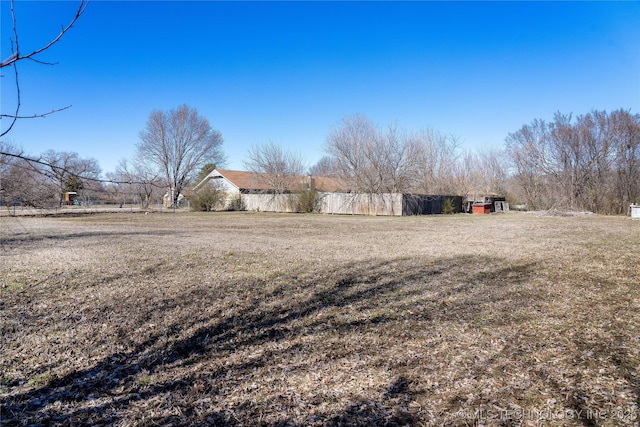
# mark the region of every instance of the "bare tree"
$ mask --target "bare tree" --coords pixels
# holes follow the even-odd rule
[[[207,119],[199,115],[197,110],[186,105],[182,105],[167,112],[160,110],[153,111],[150,115],[145,128],[140,134],[140,140],[137,145],[136,160],[156,170],[163,176],[174,206],[177,206],[180,195],[183,190],[195,176],[200,168],[205,164],[209,162],[220,164],[224,163],[225,159],[222,149],[223,138],[220,132],[212,128]]]
[[[116,172],[113,178],[118,184],[119,193],[122,199],[121,205],[125,203],[127,196],[130,198],[132,203],[137,199],[142,209],[147,209],[154,198],[155,197],[162,198],[161,190],[164,186],[160,179],[156,170],[152,169],[147,165],[136,161],[130,163],[126,160],[122,160],[116,168]]]
[[[53,113],[69,108],[69,106],[53,109],[44,113],[36,113],[24,115],[20,115],[21,105],[21,89],[18,68],[18,64],[23,61],[28,60],[47,65],[53,65],[53,63],[43,61],[39,59],[39,55],[50,48],[61,40],[63,36],[67,33],[86,10],[88,4],[88,0],[80,0],[74,15],[67,25],[63,26],[58,34],[41,46],[23,51],[20,42],[18,27],[18,22],[15,11],[15,0],[11,0],[10,5],[13,37],[11,40],[11,52],[10,56],[0,62],[0,69],[7,67],[12,67],[13,69],[16,93],[16,99],[14,111],[10,114],[4,112],[0,113],[0,119],[8,119],[9,123],[6,127],[0,134],[1,137],[9,133],[18,119],[44,117]]]
[[[390,125],[386,132],[380,132],[376,138],[375,149],[373,150],[372,163],[380,175],[381,189],[385,192],[393,193],[410,191],[411,183],[412,179],[411,174],[413,165],[415,160],[412,156],[411,147],[405,132],[394,125]]]
[[[324,147],[325,151],[334,159],[340,178],[355,192],[375,192],[379,190],[375,184],[375,172],[368,161],[371,146],[376,137],[376,129],[372,122],[366,117],[362,115],[356,115],[343,118],[342,124],[331,132],[328,136]]]
[[[507,137],[507,151],[515,167],[515,176],[519,181],[528,202],[535,208],[557,207],[571,209],[586,209],[602,213],[625,212],[625,206],[632,198],[640,196],[637,183],[639,161],[638,156],[640,115],[633,116],[621,109],[610,114],[603,111],[593,111],[574,119],[571,115],[556,113],[552,122],[548,124],[538,119]]]
[[[14,205],[31,206],[39,208],[51,208],[58,207],[60,202],[60,198],[55,184],[41,173],[33,168],[25,159],[17,158],[2,174],[2,191],[0,192],[2,200],[7,207]]]
[[[257,184],[266,187],[275,194],[282,194],[292,189],[296,189],[299,183],[300,178],[304,173],[306,166],[303,157],[298,153],[284,150],[279,144],[272,141],[259,145],[254,145],[249,150],[244,165],[245,169],[253,173]]]
[[[577,118],[573,126],[574,142],[575,151],[581,153],[579,161],[582,178],[580,184],[573,187],[580,191],[573,192],[575,205],[596,212],[609,212],[611,207],[607,199],[612,190],[613,180],[611,179],[613,164],[615,159],[614,136],[615,127],[611,125],[611,117],[604,111],[593,111]]]
[[[98,163],[95,159],[83,159],[75,152],[57,152],[53,150],[47,151],[37,159],[27,157],[20,151],[5,143],[0,143],[0,185],[5,203],[12,202],[38,207],[50,207],[59,206],[63,200],[63,192],[78,192],[87,197],[94,196],[101,190],[100,169]]]
[[[70,191],[77,192],[85,187],[86,182],[90,180],[96,183],[101,172],[98,162],[94,159],[84,159],[74,152],[57,152],[53,150],[49,150],[43,154],[39,165],[34,165],[34,168],[39,168],[42,174],[48,177],[55,185],[59,198],[61,204],[63,200],[63,194]],[[48,166],[41,166],[45,164]]]
[[[410,136],[410,143],[411,173],[412,181],[411,190],[423,194],[454,194],[460,185],[466,189],[467,184],[463,182],[465,177],[460,174],[458,166],[460,141],[455,137],[450,135],[443,135],[430,129],[426,129]],[[457,178],[459,182],[455,183]]]
[[[449,185],[443,184],[443,191],[439,194],[456,194],[464,197],[468,200],[477,201],[488,195],[507,195],[509,178],[507,167],[508,163],[503,151],[493,148],[481,148],[475,151],[469,150],[462,151],[461,155],[453,157],[451,161],[451,166],[447,167],[446,177],[450,174]]]
[[[20,168],[20,164],[25,162],[18,157],[22,152],[11,144],[0,141],[0,202],[8,207],[19,201],[23,190],[22,185],[26,184],[27,180],[26,173],[26,168],[30,169],[28,165],[24,164]]]
[[[315,165],[309,168],[309,174],[313,176],[326,177],[338,177],[338,171],[335,159],[330,156],[322,156]]]
[[[468,150],[464,150],[460,156],[452,157],[442,172],[436,176],[437,185],[435,194],[454,194],[462,196],[467,200],[478,200],[480,196],[486,195],[481,189],[481,185],[482,177],[478,170],[478,155],[474,151]]]
[[[615,128],[615,146],[614,189],[615,194],[620,203],[618,213],[625,212],[629,204],[633,202],[640,203],[640,114],[632,115],[627,111],[619,110],[611,113],[612,126]]]
[[[327,153],[333,160],[337,174],[348,186],[353,192],[375,194],[406,191],[411,185],[411,178],[410,174],[412,161],[411,147],[405,132],[391,125],[386,132],[381,131],[376,125],[363,115],[354,115],[343,118],[342,124],[334,129],[327,137],[324,148]]]
[[[17,158],[22,152],[11,144],[7,142],[0,141],[0,180],[2,177],[15,162]],[[0,192],[2,189],[2,181],[0,181]]]
[[[493,147],[478,149],[476,156],[476,161],[474,167],[476,190],[485,195],[505,195],[507,192],[508,181],[507,160],[504,151]]]
[[[458,163],[460,142],[455,136],[445,135],[429,130],[412,133],[394,126],[382,129],[375,125],[364,115],[344,117],[342,124],[332,131],[327,138],[324,149],[331,157],[337,175],[347,183],[353,192],[375,194],[401,192],[412,192],[426,194],[459,194],[459,185],[468,186],[463,180]]]
[[[549,199],[548,182],[555,171],[550,164],[548,152],[549,137],[548,126],[543,120],[536,119],[529,125],[525,125],[516,132],[508,134],[506,141],[506,150],[511,160],[515,179],[522,191],[525,202],[531,209],[548,208],[555,203]]]

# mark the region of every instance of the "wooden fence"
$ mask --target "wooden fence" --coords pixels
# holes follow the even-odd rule
[[[339,193],[321,193],[317,211],[321,213],[333,214],[366,215],[401,216],[403,212],[403,195],[399,193],[387,194],[361,194]],[[293,212],[292,205],[296,195],[292,194],[242,194],[242,204],[244,209],[250,211],[277,212]]]
[[[243,209],[249,211],[276,212],[292,212],[290,200],[293,195],[289,194],[242,194],[241,197]]]
[[[320,193],[320,198],[316,212],[330,214],[363,215],[398,216],[433,214],[441,214],[444,201],[449,199],[453,212],[462,212],[462,197],[458,196],[426,195],[420,195],[396,193],[372,194],[332,193]],[[278,212],[296,212],[293,208],[296,196],[295,194],[241,194],[243,209],[249,211]]]
[[[376,194],[327,193],[323,193],[321,198],[319,211],[323,213],[334,214],[365,215],[401,216],[403,212],[402,205],[402,194],[398,193]]]

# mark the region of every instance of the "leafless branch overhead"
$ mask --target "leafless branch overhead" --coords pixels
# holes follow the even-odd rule
[[[70,106],[51,110],[50,112],[20,116],[21,100],[21,92],[18,68],[17,65],[19,61],[28,59],[40,64],[50,65],[54,65],[55,63],[39,60],[36,56],[56,44],[86,10],[89,0],[80,0],[74,16],[67,25],[62,27],[59,33],[47,43],[25,54],[21,54],[18,28],[16,16],[14,8],[15,0],[11,0],[11,9],[13,40],[11,40],[11,55],[0,63],[0,69],[11,66],[15,77],[16,97],[16,104],[13,114],[0,114],[0,119],[7,118],[10,122],[6,129],[0,133],[0,138],[10,132],[18,119],[31,118],[40,118],[69,108]]]
[[[71,104],[67,106],[63,107],[51,110],[51,111],[44,113],[35,114],[22,116],[10,114],[0,114],[0,117],[5,118],[25,119],[34,118],[42,118],[55,113],[71,108]]]
[[[20,154],[0,151],[0,156],[5,156],[22,160],[31,166],[35,164],[48,167],[58,172],[63,172],[71,176],[75,176],[80,179],[99,183],[122,184],[146,184],[164,188],[164,186],[160,186],[153,183],[155,176],[151,181],[146,181],[125,180],[127,181],[103,179],[87,176],[75,173],[63,167],[58,166],[50,162],[44,161],[40,159],[36,159]],[[49,173],[38,168],[38,172],[48,177],[52,177]]]
[[[0,63],[0,69],[11,65],[21,60],[30,59],[42,63],[47,63],[34,58],[35,56],[48,49],[59,41],[63,36],[75,23],[84,12],[85,12],[89,2],[88,0],[80,0],[74,16],[67,25],[62,27],[60,32],[51,40],[42,46],[31,51],[25,54],[21,54],[20,50],[17,26],[17,23],[14,11],[14,6],[15,0],[11,0],[11,10],[13,26],[14,42],[13,51],[10,56],[1,62]]]

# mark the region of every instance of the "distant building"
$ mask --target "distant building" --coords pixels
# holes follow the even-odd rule
[[[339,179],[331,177],[290,176],[282,180],[283,184],[278,192],[268,183],[273,181],[269,175],[245,171],[215,169],[193,188],[196,192],[205,185],[213,185],[227,193],[225,207],[239,197],[244,210],[271,212],[293,212],[291,200],[295,195],[309,189],[317,190],[319,197],[317,212],[329,214],[370,215],[389,215],[393,216],[435,214],[443,213],[445,203],[451,207],[453,213],[463,212],[463,197],[453,195],[428,195],[399,193],[367,194],[351,193],[345,184]]]

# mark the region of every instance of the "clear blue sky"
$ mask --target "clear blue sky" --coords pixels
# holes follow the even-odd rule
[[[184,103],[196,108],[223,134],[229,168],[240,168],[250,145],[272,141],[302,153],[310,164],[318,160],[327,134],[348,114],[361,113],[380,125],[395,124],[409,130],[430,129],[458,136],[470,150],[486,145],[502,147],[506,135],[537,118],[550,119],[555,112],[582,114],[594,109],[610,111],[621,107],[640,114],[640,2],[325,2],[109,1],[93,0],[72,31],[40,59],[58,62],[55,66],[26,63],[21,64],[22,114],[32,114],[71,104],[73,108],[42,119],[20,120],[6,139],[34,156],[47,150],[72,151],[98,160],[104,172],[113,171],[119,160],[131,156],[151,110],[172,108]],[[75,10],[76,2],[16,1],[17,22],[23,51],[39,46],[54,35]],[[8,0],[1,0],[2,58],[8,56],[11,31]],[[2,113],[8,113],[14,106],[11,70],[4,69],[2,84]]]

